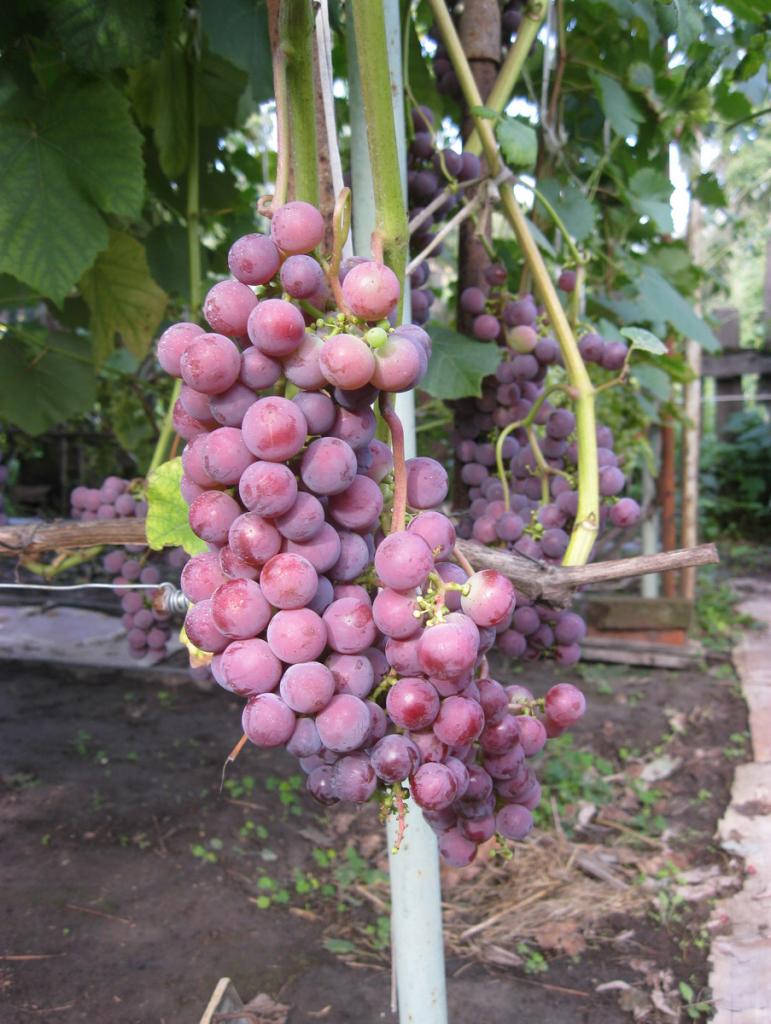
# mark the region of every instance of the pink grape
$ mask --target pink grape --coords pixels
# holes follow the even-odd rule
[[[295,503],[298,492],[296,478],[290,469],[283,464],[261,461],[252,463],[246,467],[239,480],[239,496],[247,510],[269,518],[280,516],[289,511]]]
[[[291,541],[300,542],[305,542],[309,541],[318,534],[324,522],[324,508],[316,497],[306,492],[299,492],[291,508],[275,519],[275,525],[282,536]]]
[[[314,661],[290,665],[283,674],[279,689],[280,694],[285,703],[294,711],[301,714],[316,714],[328,704],[335,692],[335,683],[331,672],[323,665]]]
[[[190,558],[182,570],[180,584],[182,591],[189,600],[194,603],[209,598],[219,586],[226,582],[226,578],[221,571],[219,554],[211,552],[204,552]]]
[[[301,392],[293,397],[292,401],[299,407],[306,420],[309,434],[327,434],[335,421],[336,409],[334,402],[327,394],[318,392]]]
[[[379,486],[367,476],[357,475],[345,490],[330,496],[328,504],[328,513],[335,523],[346,529],[361,532],[368,532],[377,526],[383,507],[383,497]]]
[[[526,757],[532,757],[542,749],[547,740],[546,731],[541,721],[531,716],[516,716],[521,745]]]
[[[314,661],[323,651],[327,642],[327,628],[319,615],[307,608],[289,610],[280,610],[273,617],[268,626],[266,637],[269,645],[274,654],[287,664],[296,664],[302,662]]]
[[[567,645],[578,643],[583,640],[586,634],[586,625],[583,619],[578,615],[572,612],[565,612],[560,615],[559,619],[554,628],[555,639],[558,644]]]
[[[396,734],[391,734],[384,737],[377,742],[370,753],[371,764],[378,777],[388,784],[404,781],[408,775],[416,771],[420,764],[420,752],[414,742],[404,736]]]
[[[211,415],[216,421],[224,426],[239,427],[247,410],[256,399],[253,390],[238,382],[225,392],[211,397],[209,403]]]
[[[245,444],[241,430],[236,427],[219,427],[210,433],[202,446],[204,467],[207,473],[216,483],[228,486],[238,483],[243,473],[254,461],[254,457]]]
[[[506,839],[517,841],[525,838],[532,829],[533,825],[532,813],[526,808],[517,804],[507,804],[497,814],[495,820],[496,831]]]
[[[326,573],[334,566],[341,554],[342,547],[338,532],[329,524],[324,522],[311,538],[302,542],[290,540],[286,541],[284,546],[286,551],[304,556],[314,567],[318,573]],[[298,501],[302,496],[298,494]]]
[[[371,560],[370,550],[365,539],[360,534],[341,529],[338,533],[341,547],[339,557],[329,571],[333,579],[339,583],[350,582],[364,573]]]
[[[292,401],[276,396],[270,396],[256,401],[246,413],[242,426],[243,439],[246,446],[256,457],[272,462],[284,462],[299,452],[304,445],[307,433],[307,424],[299,408]]]
[[[265,597],[270,604],[279,609],[296,609],[304,607],[314,598],[318,585],[318,575],[312,564],[306,559],[299,555],[288,553],[280,553],[269,559],[263,567],[260,576],[260,586]]]
[[[253,233],[240,237],[231,247],[228,254],[228,265],[231,272],[240,282],[249,285],[260,285],[268,283],[276,274],[280,265],[280,255],[273,240],[264,235]]]
[[[210,598],[199,602],[189,608],[185,618],[185,631],[189,640],[200,650],[216,654],[224,650],[228,644],[228,640],[215,626],[212,615]]]
[[[342,289],[344,300],[355,316],[367,321],[376,321],[387,317],[397,304],[400,294],[399,280],[390,268],[372,261],[367,261],[352,268],[346,275],[342,285]]]
[[[300,201],[294,201],[285,204],[274,212],[271,223],[271,236],[276,245],[283,253],[291,255],[309,253],[323,241],[325,227],[322,215],[315,207],[308,203]]]
[[[239,350],[229,338],[217,333],[204,333],[193,338],[184,351],[180,359],[180,370],[183,381],[197,391],[212,395],[224,392],[234,384],[238,378],[241,368],[241,359]]]
[[[272,386],[278,381],[282,374],[282,365],[254,347],[249,347],[241,355],[241,364],[239,376],[239,381],[245,386],[254,390],[263,390]]]
[[[322,340],[318,335],[307,332],[298,348],[283,360],[284,373],[287,379],[297,387],[311,391],[317,390],[324,387],[327,383],[326,378],[321,368],[320,359],[324,346]]]
[[[452,680],[471,670],[477,657],[479,638],[478,629],[467,619],[453,612],[445,621],[429,628],[424,631],[418,643],[418,653],[421,666],[426,673],[439,679]]]
[[[282,673],[282,664],[263,639],[255,638],[230,643],[221,655],[220,670],[223,687],[238,695],[247,697],[274,690],[279,683]]]
[[[511,616],[515,605],[515,591],[512,583],[495,570],[483,570],[473,574],[464,586],[469,590],[461,595],[461,605],[463,612],[471,618],[478,627],[495,627]]]
[[[322,286],[324,282],[324,272],[318,261],[307,255],[300,254],[289,256],[281,266],[280,277],[282,288],[292,297],[296,299],[308,299],[316,293]]]
[[[240,558],[252,565],[261,567],[281,549],[282,538],[275,527],[267,520],[255,513],[249,512],[241,515],[233,521],[228,533],[227,541],[232,551]]]
[[[378,593],[373,602],[372,608],[373,616],[376,626],[384,635],[400,640],[413,637],[420,631],[422,614],[418,607],[415,592],[400,592],[390,588],[384,588]]]
[[[326,627],[327,641],[332,650],[342,654],[357,654],[373,644],[376,638],[376,628],[373,620],[371,607],[368,602],[352,597],[347,597],[332,602],[324,612],[322,618]]]
[[[295,715],[277,694],[264,693],[250,698],[245,707],[242,716],[242,727],[249,740],[257,746],[268,748],[280,746],[286,743],[292,736],[296,723]]]
[[[191,528],[196,535],[209,543],[223,544],[227,541],[229,530],[241,514],[241,509],[237,502],[226,493],[218,491],[205,491],[194,499],[189,509],[189,520]]]
[[[334,677],[336,693],[348,693],[363,699],[369,695],[374,685],[374,670],[371,662],[364,652],[353,654],[343,654],[334,652],[327,657],[325,664]]]
[[[302,718],[297,720],[294,730],[290,739],[287,743],[287,751],[298,759],[320,754],[322,746],[314,721],[310,718]]]
[[[221,334],[239,337],[246,334],[248,317],[252,310],[257,304],[257,299],[253,291],[246,285],[237,281],[225,280],[214,285],[207,294],[203,306],[203,313],[212,330]]]
[[[354,335],[341,333],[327,339],[322,346],[319,357],[319,365],[326,381],[335,386],[347,389],[356,389],[368,383],[372,377],[376,359],[366,342]]]
[[[639,521],[641,517],[641,508],[633,498],[625,497],[620,499],[617,503],[610,508],[609,517],[612,524],[617,527],[626,528],[636,525]]]
[[[250,564],[237,555],[226,545],[220,549],[218,556],[220,568],[225,578],[252,579],[256,579],[259,574],[259,568]]]
[[[256,348],[272,358],[281,358],[287,356],[299,347],[305,335],[305,322],[299,309],[291,303],[281,299],[268,299],[257,304],[249,315],[247,328],[249,339]]]
[[[156,354],[159,363],[165,372],[177,378],[181,377],[181,371],[180,360],[187,347],[195,338],[204,333],[203,329],[197,324],[186,322],[181,322],[172,325],[163,332],[157,343]]]
[[[434,559],[444,559],[450,557],[454,548],[456,540],[456,531],[451,521],[445,516],[438,512],[430,510],[419,513],[410,523],[407,532],[411,534],[416,534],[424,539],[432,552]]]
[[[339,802],[334,781],[334,766],[322,763],[308,772],[307,788],[312,797],[318,802],[328,806]]]
[[[179,400],[185,411],[191,416],[203,422],[211,421],[212,417],[211,408],[209,403],[210,396],[191,388],[187,384],[183,384],[180,390]]]
[[[481,733],[485,725],[484,714],[479,704],[462,696],[450,696],[443,700],[437,717],[433,724],[434,731],[441,740],[451,746],[473,742]]]
[[[355,452],[366,446],[373,440],[377,426],[377,421],[372,409],[366,407],[361,409],[349,410],[342,408],[337,409],[333,424],[329,431],[331,435],[346,442]]]
[[[316,725],[324,747],[337,753],[348,753],[357,749],[364,743],[371,726],[370,713],[366,704],[357,697],[350,694],[336,694],[322,711],[316,716]]]
[[[586,702],[582,693],[573,684],[557,684],[548,690],[545,697],[545,711],[548,718],[558,726],[567,727],[573,724],[584,714],[586,707]]]
[[[363,803],[374,793],[377,783],[377,777],[368,757],[359,753],[341,758],[334,766],[334,782],[336,793],[341,800],[357,803]]]
[[[233,579],[222,584],[213,594],[211,598],[212,617],[215,625],[224,636],[234,640],[246,640],[256,637],[270,621],[272,610],[259,585],[254,581],[247,579]]]
[[[407,472],[407,500],[410,507],[417,509],[430,509],[442,503],[447,496],[449,485],[447,473],[443,466],[434,459],[426,457],[418,457],[407,460],[406,464]]]
[[[374,358],[374,366],[371,378],[374,385],[382,390],[392,392],[401,392],[412,389],[417,383],[421,375],[422,363],[415,345],[408,339],[395,333],[390,336],[383,346],[376,351]]]
[[[386,709],[393,722],[399,727],[412,731],[421,730],[433,724],[439,712],[440,700],[435,688],[426,680],[419,677],[405,677],[400,679],[389,689],[386,700]]]
[[[300,473],[303,483],[317,495],[327,495],[338,494],[350,486],[356,475],[356,457],[352,449],[346,442],[334,437],[321,437],[311,443],[303,455],[300,468]]]
[[[422,537],[402,531],[388,535],[380,544],[375,552],[374,565],[381,583],[385,586],[403,590],[423,585],[433,568],[433,557],[430,549]]]
[[[433,811],[440,810],[450,805],[456,797],[458,788],[454,775],[445,765],[436,763],[429,763],[421,766],[410,779],[410,787],[411,795],[420,806]]]
[[[441,833],[438,839],[439,851],[444,861],[454,868],[461,868],[467,866],[476,858],[478,846],[461,833],[460,828],[451,828]]]

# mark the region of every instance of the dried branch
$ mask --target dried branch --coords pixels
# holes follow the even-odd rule
[[[719,563],[719,556],[715,544],[706,544],[691,548],[572,567],[548,565],[517,554],[486,547],[473,541],[457,540],[456,551],[476,569],[493,568],[509,578],[523,594],[532,599],[539,600],[558,608],[564,608],[570,604],[577,589],[586,585],[691,567]],[[83,522],[69,521],[0,527],[0,555],[18,556],[104,545],[128,545],[145,543],[145,521],[141,519],[120,519]]]

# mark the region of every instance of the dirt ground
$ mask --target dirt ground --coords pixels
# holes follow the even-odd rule
[[[294,781],[294,761],[286,755],[247,749],[231,770],[226,788],[219,794],[222,760],[240,734],[240,703],[223,692],[163,689],[135,674],[69,670],[4,662],[0,690],[0,1020],[6,1024],[95,1021],[111,1024],[196,1024],[219,977],[230,976],[245,1000],[262,991],[289,1007],[288,1024],[316,1021],[365,1024],[392,1020],[390,996],[380,834],[374,811],[320,813]],[[553,790],[566,819],[597,796],[589,784],[599,771],[623,776],[602,812],[610,826],[588,820],[582,839],[611,845],[617,838],[682,870],[726,863],[711,838],[726,801],[735,762],[743,757],[744,708],[726,665],[711,671],[657,671],[588,666],[581,671],[590,709],[576,734],[575,747],[594,751],[580,769],[589,780],[586,791]],[[644,992],[664,973],[670,988],[683,980],[698,993],[705,982],[708,946],[703,939],[708,901],[681,907],[671,897],[652,914],[650,901],[634,915],[619,915],[587,939],[580,954],[524,948],[522,966],[495,967],[450,955],[448,977],[451,1024],[483,1021],[487,1024],[605,1024],[678,1019],[645,1009]],[[666,756],[676,767],[653,784],[631,791],[627,782],[645,766]],[[552,670],[528,667],[512,678],[543,692],[555,679]],[[448,881],[451,900],[464,892],[456,873]],[[597,985],[620,983],[598,994]]]

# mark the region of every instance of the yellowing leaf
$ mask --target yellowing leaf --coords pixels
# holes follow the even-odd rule
[[[182,465],[181,458],[176,458],[161,465],[149,475],[147,482],[147,493],[148,509],[146,521],[146,533],[148,544],[154,550],[160,550],[165,547],[183,547],[186,552],[191,555],[203,552],[208,546],[192,532],[188,519],[188,507],[180,492],[180,483],[182,475]]]
[[[145,354],[166,309],[168,297],[151,277],[144,248],[140,242],[126,234],[110,231],[108,249],[101,253],[80,282],[81,291],[91,313],[90,324],[94,342],[94,357],[97,365],[111,353],[116,334],[130,352],[140,358]]]

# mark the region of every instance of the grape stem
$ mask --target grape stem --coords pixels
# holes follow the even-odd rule
[[[454,182],[443,189],[427,206],[422,208],[408,224],[410,236],[440,207],[452,196],[469,188],[480,184],[490,179],[486,177],[480,177],[460,182]]]
[[[279,50],[285,69],[288,140],[294,198],[318,206],[318,170],[315,92],[313,67],[314,17],[311,0],[281,0],[279,12]]]
[[[286,203],[289,180],[290,138],[286,55],[281,43],[280,30],[282,0],[269,0],[268,7],[269,28],[272,52],[273,81],[276,110],[277,155],[276,178],[274,192],[270,199],[270,215]],[[269,214],[264,205],[268,197],[262,196],[257,208],[264,216]]]
[[[475,570],[458,545],[456,545],[453,550],[453,556],[457,562],[469,576],[473,575]]]
[[[221,777],[220,792],[221,794],[223,787],[228,766],[234,763],[247,741],[247,735],[244,733],[228,755],[223,764]]]
[[[407,475],[405,457],[405,443],[403,426],[400,419],[395,410],[388,393],[382,392],[379,399],[379,406],[382,417],[389,429],[394,463],[394,489],[392,513],[390,532],[394,533],[404,531],[406,519],[407,491]]]
[[[347,315],[351,313],[344,300],[339,275],[343,250],[349,235],[351,220],[351,188],[344,187],[337,197],[333,214],[333,241],[331,257],[324,267],[326,279],[332,292],[338,309]]]
[[[495,453],[498,476],[503,488],[503,499],[506,513],[510,511],[510,486],[509,479],[504,467],[503,454],[503,446],[506,439],[515,429],[524,428],[529,431],[541,407],[550,395],[558,391],[564,392],[571,398],[571,390],[565,384],[555,384],[542,392],[534,402],[527,416],[506,426],[501,432],[497,440]]]
[[[503,181],[499,188],[503,210],[514,232],[560,346],[562,356],[575,397],[578,457],[578,506],[571,538],[563,561],[564,565],[583,565],[588,561],[599,530],[599,470],[597,452],[594,389],[580,353],[569,322],[523,213],[515,197],[510,181]],[[481,97],[456,29],[444,0],[428,0],[469,110],[482,107]],[[497,177],[503,166],[492,127],[487,119],[473,115],[490,173]]]
[[[396,809],[397,823],[397,830],[392,852],[397,853],[403,840],[406,829],[406,808],[403,790],[400,783],[395,783],[393,789],[393,798]]]
[[[475,213],[485,200],[485,194],[481,190],[474,197],[433,236],[431,242],[416,256],[407,264],[404,275],[409,275],[422,264],[444,239],[451,232],[464,221]]]

